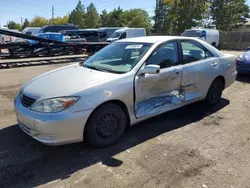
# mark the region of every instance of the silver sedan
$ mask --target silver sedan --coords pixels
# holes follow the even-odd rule
[[[19,126],[26,133],[35,139],[47,145],[59,145],[78,142],[85,140],[95,147],[106,147],[115,143],[123,133],[126,127],[160,114],[199,101],[204,100],[207,105],[216,105],[220,100],[223,90],[234,83],[237,75],[234,56],[224,54],[205,42],[195,38],[160,36],[152,36],[126,39],[115,42],[107,46],[82,63],[70,65],[44,74],[35,78],[26,84],[22,86],[14,101]]]

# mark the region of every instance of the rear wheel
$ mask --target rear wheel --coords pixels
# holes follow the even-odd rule
[[[211,106],[211,105],[215,105],[215,104],[219,103],[219,102],[221,98],[224,87],[224,85],[221,79],[218,78],[214,80],[211,85],[207,94],[205,101],[207,104]]]
[[[107,147],[113,144],[117,141],[118,141],[121,136],[125,130],[127,123],[127,118],[125,113],[122,108],[115,104],[105,104],[97,109],[91,116],[87,124],[87,126],[85,132],[85,136],[88,143],[95,147]]]
[[[212,46],[216,48],[216,43],[214,42],[213,41]]]

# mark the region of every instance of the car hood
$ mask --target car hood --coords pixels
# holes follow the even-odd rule
[[[76,65],[72,65],[51,71],[33,79],[23,87],[22,92],[23,94],[35,99],[39,100],[56,97],[73,95],[76,92],[91,86],[105,82],[111,80],[118,78],[121,75],[116,74],[98,71],[86,68],[78,64],[74,64]]]

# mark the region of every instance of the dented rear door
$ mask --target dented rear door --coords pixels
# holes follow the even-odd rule
[[[183,70],[183,74],[181,86],[182,95],[185,102],[197,99],[205,95],[210,85],[213,80],[218,74],[220,66],[218,58],[213,56],[211,52],[209,52],[206,48],[196,41],[192,40],[182,40],[181,43],[183,59],[182,60]]]

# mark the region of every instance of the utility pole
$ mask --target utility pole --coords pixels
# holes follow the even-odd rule
[[[52,6],[52,25],[54,22],[54,6]]]
[[[21,26],[23,23],[23,18],[21,16]]]

